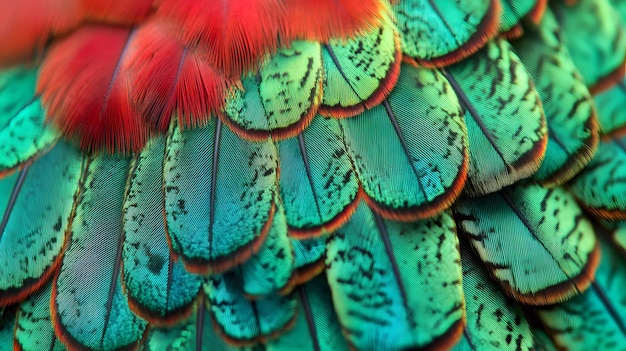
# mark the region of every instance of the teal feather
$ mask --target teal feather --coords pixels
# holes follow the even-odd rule
[[[400,34],[403,54],[417,65],[424,66],[441,66],[456,62],[473,53],[496,34],[501,11],[498,0],[480,1],[443,0],[439,1],[406,0],[393,5],[395,15]]]
[[[211,314],[216,326],[224,338],[232,344],[247,345],[274,338],[292,326],[296,316],[297,300],[292,296],[281,296],[277,294],[268,295],[253,301],[248,300],[243,293],[241,278],[239,272],[230,272],[222,274],[211,275],[205,285],[205,291]]]
[[[369,204],[386,217],[398,220],[412,220],[430,217],[449,207],[460,193],[465,182],[467,167],[467,136],[459,105],[449,84],[438,71],[418,69],[403,64],[398,83],[389,97],[382,104],[355,117],[340,120],[345,136],[346,143]],[[424,144],[424,140],[428,140],[428,148]]]
[[[294,272],[285,291],[289,291],[295,286],[305,283],[325,269],[324,265],[327,236],[318,237],[309,239],[297,239],[291,238],[291,241],[294,252],[295,259],[294,268]]]
[[[400,69],[401,57],[401,51],[398,32],[389,13],[385,11],[383,15],[381,24],[365,33],[346,40],[333,40],[322,47],[322,52],[324,72],[323,99],[319,114],[337,117],[353,116],[377,105],[387,96],[396,83]]]
[[[626,257],[626,221],[620,221],[615,224],[615,228],[612,229],[610,233],[611,241],[624,257]]]
[[[516,185],[485,197],[461,200],[455,205],[456,219],[460,227],[490,272],[497,280],[505,291],[519,301],[529,304],[543,305],[562,301],[576,295],[588,287],[598,261],[599,252],[593,228],[590,222],[583,214],[572,195],[562,188],[547,189],[536,185]]]
[[[608,0],[578,0],[572,5],[567,5],[562,1],[551,2],[550,4],[564,33],[564,40],[575,63],[592,92],[599,92],[612,85],[623,77],[625,72],[626,46],[626,31],[617,12],[612,8]]]
[[[538,28],[529,28],[524,37],[514,43],[514,47],[531,75],[535,78],[535,83],[540,96],[547,121],[549,136],[544,161],[533,177],[546,186],[561,184],[570,179],[589,163],[595,151],[598,141],[598,124],[593,100],[569,54],[568,50],[562,42],[559,28],[555,18],[551,11],[546,11]]]
[[[293,274],[295,262],[295,257],[287,231],[287,222],[282,203],[277,203],[272,225],[269,230],[266,238],[260,248],[258,253],[241,265],[241,273],[243,281],[243,289],[246,295],[253,297],[265,296],[280,291],[286,287]]]
[[[418,222],[406,223],[385,220],[362,202],[349,222],[335,233],[328,243],[326,264],[328,279],[336,312],[344,333],[351,347],[362,350],[387,350],[425,348],[444,348],[452,346],[459,339],[464,323],[464,307],[462,287],[462,275],[455,226],[451,216],[445,212],[431,219]]]
[[[144,351],[160,351],[164,350],[171,351],[246,351],[251,349],[246,347],[238,347],[227,344],[217,333],[213,322],[206,305],[203,292],[194,312],[188,319],[173,327],[159,328],[151,328],[141,350]]]
[[[213,118],[204,128],[181,132],[175,124],[167,140],[164,171],[165,207],[167,217],[168,233],[173,250],[181,256],[188,270],[198,273],[206,273],[210,271],[224,271],[248,259],[261,245],[272,223],[277,179],[277,149],[270,140],[259,142],[249,142],[238,137],[218,119]]]
[[[237,89],[228,97],[224,111],[219,117],[237,133],[249,139],[264,140],[270,135],[276,139],[280,139],[297,135],[308,125],[314,116],[321,102],[323,69],[320,43],[311,41],[293,41],[288,48],[281,49],[268,60],[256,75],[250,75],[244,78],[242,82],[243,90]]]
[[[491,350],[533,350],[533,339],[529,324],[520,305],[506,297],[485,270],[481,263],[471,252],[467,242],[461,242],[461,261],[463,269],[463,284],[466,307],[466,316],[467,320],[462,339],[452,350],[456,351]]]
[[[16,315],[16,311],[13,307],[12,309],[5,308],[0,310],[0,349],[5,350],[13,350],[14,340],[13,336],[14,332],[14,327]]]
[[[609,219],[626,219],[626,184],[623,175],[626,170],[626,136],[620,137],[610,137],[601,141],[595,156],[589,164],[573,181],[571,185],[573,192],[587,210],[599,217]]]
[[[51,151],[31,163],[26,163],[15,175],[0,181],[7,192],[0,192],[0,203],[7,204],[3,209],[3,215],[0,220],[0,305],[5,305],[22,299],[37,289],[48,280],[58,265],[73,204],[74,196],[78,189],[82,158],[77,150],[65,142],[60,142]]]
[[[535,350],[546,351],[557,351],[557,348],[549,337],[546,333],[544,329],[539,326],[532,328],[532,331],[534,339],[534,343],[536,347]]]
[[[603,255],[591,287],[584,293],[562,304],[538,310],[538,314],[548,333],[559,348],[573,351],[582,350],[624,350],[626,343],[626,302],[623,291],[626,281],[626,260],[604,240],[600,240]]]
[[[448,77],[465,111],[465,119],[469,141],[470,162],[466,192],[471,195],[478,195],[490,193],[519,180],[530,176],[537,171],[543,158],[547,141],[547,128],[539,96],[530,77],[520,60],[506,41],[496,40],[489,43],[476,54],[460,63],[446,68]]]
[[[325,275],[322,274],[309,282],[298,287],[295,292],[298,299],[298,306],[297,317],[294,327],[278,338],[267,343],[266,351],[289,351],[293,350],[312,351],[337,351],[348,350],[348,345],[342,334],[333,306],[331,295]]]
[[[169,324],[188,315],[204,278],[187,272],[181,260],[170,251],[165,231],[163,180],[163,158],[166,152],[164,137],[159,137],[150,141],[141,153],[134,157],[131,164],[124,204],[124,242],[122,256],[122,280],[129,299],[129,304],[135,313],[154,324]]]
[[[21,304],[17,312],[17,316],[14,335],[16,344],[21,351],[39,351],[43,350],[54,351],[62,351],[67,350],[56,336],[52,325],[50,311],[50,301],[52,284],[46,284],[42,289]]]
[[[500,18],[500,31],[505,32],[515,31],[515,27],[520,26],[520,21],[534,11],[539,11],[537,7],[545,6],[546,0],[517,0],[513,1],[507,0],[500,0],[500,4],[502,8],[502,14]]]
[[[143,320],[135,316],[129,306],[122,288],[120,272],[123,247],[123,200],[130,159],[116,156],[89,157],[81,176],[80,193],[76,199],[72,228],[68,236],[61,267],[54,277],[52,292],[51,311],[54,326],[58,336],[65,344],[75,349],[87,348],[91,349],[114,350],[124,347],[134,347],[142,337],[146,324]]]
[[[14,168],[31,158],[49,149],[59,137],[58,133],[44,124],[44,118],[45,114],[42,108],[40,99],[35,94],[35,87],[37,76],[37,68],[31,68],[17,67],[0,71],[0,141],[0,177],[9,170]]]
[[[278,143],[280,162],[280,193],[283,200],[291,235],[301,237],[313,236],[331,232],[343,224],[354,210],[359,198],[359,186],[352,162],[347,152],[341,128],[337,119],[329,119],[318,116],[304,132],[295,138],[287,139]]]
[[[612,88],[604,92],[598,94],[594,96],[596,106],[598,111],[598,116],[601,132],[606,135],[609,134],[613,134],[622,135],[626,128],[626,112],[623,107],[626,105],[626,77],[620,81]]]

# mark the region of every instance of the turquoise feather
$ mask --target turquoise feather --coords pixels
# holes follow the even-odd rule
[[[407,0],[396,3],[393,7],[401,39],[402,49],[405,56],[410,58],[415,64],[422,66],[441,66],[456,62],[475,52],[481,46],[496,34],[499,17],[501,12],[498,0],[482,1],[444,0],[439,1]]]
[[[623,175],[626,170],[626,136],[620,137],[611,137],[601,141],[595,156],[588,166],[575,178],[571,185],[574,194],[580,200],[582,205],[590,212],[602,218],[611,219],[626,219],[626,184]]]
[[[7,204],[0,220],[0,305],[5,305],[22,299],[42,285],[52,274],[58,265],[71,211],[73,207],[73,198],[78,189],[82,158],[77,150],[65,142],[59,142],[55,148],[32,163],[27,163],[13,176],[0,180],[6,192],[0,192],[0,204]]]
[[[265,346],[267,351],[289,351],[293,350],[312,351],[337,351],[348,350],[348,345],[342,334],[333,306],[331,295],[325,275],[322,274],[309,282],[298,287],[295,293],[298,298],[298,312],[294,327],[278,338],[269,342]]]
[[[490,193],[530,176],[539,168],[544,154],[548,136],[545,118],[538,94],[530,77],[520,60],[506,41],[496,40],[489,43],[476,54],[460,63],[446,68],[446,75],[453,87],[465,112],[465,120],[469,140],[470,160],[467,185],[464,191],[472,196]]]
[[[45,114],[42,108],[40,99],[35,96],[35,87],[37,76],[37,69],[20,67],[0,71],[0,141],[0,177],[9,170],[14,168],[38,154],[44,152],[52,146],[59,136],[57,132],[44,124],[44,118]]]
[[[273,338],[290,328],[296,316],[297,302],[293,296],[281,296],[273,294],[251,301],[245,298],[242,288],[241,275],[237,272],[211,275],[205,285],[205,291],[210,308],[211,315],[215,322],[217,328],[226,340],[233,344],[246,345]]]
[[[56,336],[52,324],[50,312],[50,301],[52,284],[46,284],[40,291],[33,295],[27,300],[21,304],[17,312],[17,316],[14,335],[16,345],[19,345],[19,350],[24,351],[39,351],[43,350],[54,351],[62,351],[67,350]]]
[[[81,177],[80,192],[76,199],[72,228],[68,237],[61,267],[54,278],[52,291],[51,312],[54,325],[60,339],[74,349],[85,348],[107,350],[115,350],[124,347],[134,347],[142,337],[146,325],[145,321],[135,316],[129,306],[122,288],[120,272],[123,247],[123,219],[122,215],[124,194],[130,159],[116,156],[89,157]]]
[[[311,41],[293,41],[288,48],[282,48],[266,62],[257,74],[245,77],[242,82],[243,90],[237,89],[228,97],[224,111],[220,116],[234,131],[246,138],[256,140],[266,140],[269,135],[277,139],[294,136],[304,129],[310,122],[321,103],[323,70],[320,43]]]
[[[557,351],[557,347],[555,346],[553,342],[543,329],[539,326],[532,329],[534,339],[534,343],[536,347],[536,350],[547,351]]]
[[[551,2],[550,5],[554,12],[564,33],[564,40],[571,54],[572,58],[592,92],[599,92],[610,86],[624,76],[624,62],[626,58],[626,31],[617,12],[611,6],[609,0],[577,0],[574,5],[567,5],[562,1]]]
[[[466,307],[466,316],[467,320],[462,339],[452,350],[459,351],[482,350],[486,351],[509,350],[533,350],[533,339],[529,324],[520,305],[514,301],[507,298],[481,265],[480,261],[474,256],[466,242],[461,242],[461,262],[463,269],[463,284]]]
[[[218,335],[215,327],[206,305],[203,293],[193,314],[186,320],[174,327],[160,328],[151,328],[141,350],[144,351],[161,351],[163,350],[174,351],[247,351],[251,348],[233,346],[228,344]]]
[[[170,251],[165,231],[163,180],[163,157],[166,152],[164,136],[152,140],[141,153],[134,157],[130,167],[127,189],[124,201],[124,242],[122,256],[122,274],[124,286],[127,293],[130,305],[134,312],[146,319],[152,324],[170,323],[190,313],[192,305],[201,287],[203,278],[187,272],[181,260]]]
[[[387,350],[425,348],[443,348],[452,346],[459,339],[464,323],[464,307],[462,285],[462,275],[455,226],[451,216],[447,212],[425,221],[406,223],[385,220],[362,202],[349,222],[335,233],[327,245],[327,274],[337,315],[345,336],[352,348],[363,350]]]
[[[535,83],[540,96],[547,121],[549,136],[544,161],[533,177],[547,187],[561,184],[570,179],[586,166],[592,158],[598,143],[598,124],[593,100],[569,54],[567,48],[563,45],[559,28],[555,18],[551,11],[546,11],[538,28],[529,28],[524,37],[514,43],[514,47],[531,75],[535,78]]]
[[[377,105],[387,96],[395,84],[399,74],[401,59],[401,51],[398,31],[389,14],[386,10],[382,16],[382,22],[379,26],[348,40],[333,40],[322,47],[322,52],[324,72],[323,99],[319,114],[337,117],[353,116]]]
[[[0,309],[0,349],[7,350],[12,350],[14,344],[13,333],[16,315],[16,309]]]
[[[181,256],[188,270],[198,273],[206,273],[210,271],[224,271],[248,259],[261,245],[272,223],[277,179],[277,152],[274,144],[269,140],[261,142],[249,142],[238,137],[218,119],[213,118],[204,128],[181,132],[175,124],[167,140],[164,170],[165,207],[169,237],[173,250]]]
[[[545,0],[517,0],[513,1],[509,0],[499,0],[502,10],[502,14],[500,18],[500,31],[505,32],[513,31],[516,27],[520,25],[520,21],[532,11],[536,11],[536,7],[545,5]]]
[[[340,120],[349,152],[355,164],[358,176],[369,204],[386,217],[398,220],[412,220],[431,217],[450,206],[462,190],[465,181],[467,168],[467,136],[458,102],[449,84],[439,72],[403,65],[398,83],[389,97],[382,104],[355,117]],[[428,139],[428,147],[423,143]]]
[[[266,238],[256,255],[253,256],[247,261],[241,265],[241,272],[243,283],[243,292],[250,297],[256,297],[265,296],[283,290],[287,285],[293,274],[295,262],[295,257],[289,236],[287,230],[287,222],[285,213],[282,205],[279,201],[276,205],[276,209],[272,225],[269,230]]]
[[[623,134],[626,128],[626,112],[623,107],[626,105],[626,77],[620,81],[612,88],[604,92],[598,94],[594,96],[596,106],[598,111],[598,116],[601,132],[604,134]]]
[[[297,239],[291,238],[291,241],[294,252],[295,260],[294,272],[290,280],[289,284],[285,290],[290,290],[295,286],[305,283],[315,276],[324,271],[324,264],[327,236],[318,237],[309,239]]]
[[[626,261],[606,241],[600,240],[602,247],[602,259],[591,287],[584,293],[562,304],[538,310],[538,314],[547,331],[560,349],[565,349],[573,351],[584,350],[623,350],[626,343],[626,302],[623,291],[626,281]]]
[[[583,214],[572,195],[562,188],[547,189],[536,185],[516,185],[485,197],[461,200],[455,204],[456,219],[460,227],[490,272],[505,291],[519,301],[529,304],[542,305],[561,302],[585,290],[589,285],[598,261],[599,252],[593,228],[590,222]]]
[[[344,223],[353,211],[359,197],[359,184],[352,162],[347,151],[339,121],[318,116],[304,132],[295,138],[287,139],[278,143],[280,162],[280,194],[283,201],[290,233],[296,236],[313,236],[331,232]]]

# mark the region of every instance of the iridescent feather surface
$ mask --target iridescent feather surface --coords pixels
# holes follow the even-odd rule
[[[136,0],[28,0],[2,3],[0,22],[0,350],[178,350],[340,351],[345,350],[624,350],[626,346],[626,188],[626,7],[621,0]]]

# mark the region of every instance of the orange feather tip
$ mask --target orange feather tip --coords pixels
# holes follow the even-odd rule
[[[590,91],[592,95],[596,95],[605,91],[611,88],[623,79],[626,74],[626,57],[619,66],[611,72],[605,76],[599,79],[599,80],[589,87],[589,91]]]
[[[544,14],[547,8],[547,6],[548,0],[537,0],[535,5],[532,9],[528,14],[527,17],[533,22],[538,25],[543,17]]]
[[[475,53],[498,34],[499,25],[499,21],[502,10],[499,0],[490,0],[490,7],[477,28],[475,33],[471,36],[469,40],[457,49],[442,56],[428,60],[423,60],[407,56],[403,56],[403,62],[417,67],[434,68],[449,66],[462,60]]]
[[[128,73],[131,99],[150,127],[163,133],[167,132],[172,115],[177,115],[182,128],[198,127],[205,124],[212,115],[222,108],[224,101],[224,95],[228,84],[223,76],[193,51],[185,47],[172,37],[154,20],[142,26],[137,32],[130,44],[128,57],[125,61],[125,69]]]
[[[130,104],[129,87],[125,80],[125,72],[120,72],[121,64],[127,49],[127,44],[131,37],[131,30],[123,28],[85,26],[52,47],[41,68],[37,89],[48,112],[47,118],[61,131],[66,138],[76,140],[84,150],[105,150],[110,153],[118,152],[141,151],[150,133],[142,121],[136,108]]]

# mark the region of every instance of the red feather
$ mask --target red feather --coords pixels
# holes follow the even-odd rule
[[[120,72],[121,62],[124,56],[127,42],[131,34],[131,29],[121,28],[84,26],[67,38],[55,44],[50,50],[46,59],[42,65],[37,89],[48,112],[48,117],[63,133],[67,137],[77,140],[83,149],[92,150],[100,150],[105,149],[109,152],[139,151],[144,145],[148,135],[148,131],[135,108],[130,104],[128,87],[124,72]]]
[[[195,52],[185,47],[165,32],[157,22],[152,21],[144,25],[138,30],[131,43],[126,61],[128,68],[132,98],[150,126],[162,132],[167,132],[172,114],[178,115],[179,123],[182,127],[194,127],[204,124],[212,114],[223,106],[223,94],[226,88],[225,78],[206,62],[198,57]]]
[[[4,1],[0,13],[0,42],[2,46],[0,53],[0,67],[32,59],[37,55],[42,53],[44,46],[50,37],[66,33],[78,25],[81,20],[80,9],[75,0],[59,0],[55,1],[45,0],[24,0],[20,1]]]
[[[282,30],[282,21],[284,17],[283,4],[277,0],[213,0],[209,1],[189,0],[162,0],[158,13],[161,20],[168,23],[170,32],[178,37],[185,45],[193,47],[200,46],[209,63],[227,76],[239,78],[242,74],[256,69],[266,54],[275,52],[278,46],[279,34]]]
[[[152,9],[154,0],[80,0],[84,15],[87,21],[103,22],[117,24],[129,25],[137,23],[146,18]]]
[[[342,1],[330,0],[284,0],[288,17],[285,21],[287,37],[318,40],[326,42],[333,38],[347,38],[352,37],[358,32],[362,32],[366,30],[376,28],[380,23],[384,9],[381,0],[346,0]]]

